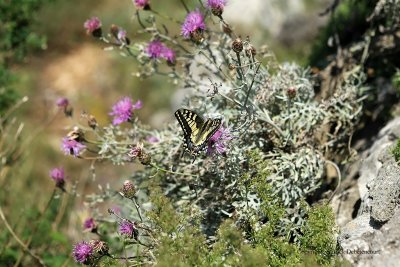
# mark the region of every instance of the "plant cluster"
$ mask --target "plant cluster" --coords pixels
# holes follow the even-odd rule
[[[223,18],[224,0],[209,0],[191,11],[185,4],[188,14],[182,21],[160,14],[149,0],[135,0],[136,17],[141,28],[140,32],[149,38],[147,42],[132,41],[126,30],[116,25],[111,25],[109,33],[105,34],[101,20],[95,16],[84,23],[87,33],[108,46],[107,50],[119,49],[122,55],[134,58],[141,66],[138,76],[144,78],[159,74],[188,89],[182,106],[208,118],[221,118],[223,122],[217,132],[210,138],[204,139],[206,150],[194,159],[183,145],[186,140],[178,122],[169,124],[162,130],[153,130],[141,123],[135,115],[146,103],[124,96],[111,108],[112,124],[103,126],[98,124],[92,115],[86,113],[87,126],[77,125],[62,141],[62,149],[65,154],[96,162],[110,161],[117,165],[140,163],[143,169],[131,175],[116,195],[110,187],[87,197],[87,204],[92,210],[93,216],[84,227],[99,236],[99,240],[83,241],[74,246],[73,254],[76,261],[90,266],[121,259],[139,264],[152,264],[167,265],[173,260],[178,266],[240,265],[249,260],[253,265],[262,258],[265,265],[286,266],[300,264],[304,253],[315,253],[315,260],[321,264],[331,264],[336,252],[334,219],[331,210],[325,205],[310,208],[308,200],[313,198],[317,189],[324,183],[326,164],[332,164],[333,155],[346,155],[349,140],[361,115],[362,108],[364,75],[360,66],[349,70],[337,86],[341,89],[327,99],[317,100],[314,93],[316,82],[309,70],[294,64],[278,64],[270,51],[263,49],[257,50],[248,37],[242,39]],[[106,200],[120,202],[121,209],[109,208],[109,215],[102,214],[96,207]],[[163,18],[181,26],[180,35],[162,25]],[[65,98],[57,103],[70,116],[70,104]],[[60,189],[65,185],[54,178]],[[221,29],[212,28],[211,24],[219,24]],[[114,224],[119,230],[111,231]]]
[[[267,47],[256,48],[249,37],[242,38],[224,18],[225,0],[200,1],[194,6],[182,5],[187,12],[185,17],[170,17],[158,11],[156,1],[134,0],[135,15],[140,28],[138,32],[147,41],[138,41],[129,30],[117,25],[110,25],[108,33],[98,17],[89,18],[83,25],[88,34],[101,43],[107,51],[117,50],[122,56],[132,58],[140,66],[137,76],[144,79],[156,75],[187,89],[181,107],[192,111],[204,118],[221,119],[222,123],[212,136],[203,139],[205,151],[195,156],[182,144],[190,142],[190,133],[184,133],[177,121],[166,125],[162,130],[152,129],[140,121],[136,115],[145,104],[134,95],[121,97],[110,109],[110,125],[100,125],[92,114],[82,113],[79,121],[60,141],[63,154],[91,162],[93,177],[97,165],[108,161],[121,168],[127,164],[136,164],[138,170],[125,179],[118,189],[98,184],[99,191],[85,196],[85,203],[91,215],[82,222],[81,230],[86,234],[74,246],[71,253],[76,263],[93,266],[140,265],[183,266],[264,266],[334,265],[336,258],[336,228],[332,211],[322,197],[321,190],[327,187],[325,165],[330,164],[338,171],[337,162],[348,158],[349,143],[362,114],[366,91],[363,84],[366,78],[363,67],[368,44],[375,45],[380,40],[363,40],[361,46],[354,50],[362,53],[361,66],[355,60],[342,69],[332,82],[334,90],[321,96],[315,93],[325,81],[318,80],[313,70],[290,63],[278,63]],[[56,187],[43,213],[32,217],[45,217],[47,209],[54,209],[53,202],[62,195],[76,196],[75,186],[66,179],[68,171],[59,166],[48,172]],[[397,4],[398,0],[381,0],[373,10],[362,9],[362,17],[372,12],[370,19],[376,24],[384,13],[391,18],[385,29],[393,29],[399,25],[398,19],[389,7]],[[20,246],[39,264],[46,264],[30,247],[42,228],[49,230],[51,226],[38,224],[26,235],[30,238]],[[0,144],[16,144],[9,141],[17,130],[4,123],[8,116],[0,117],[1,135]],[[56,105],[66,116],[74,117],[73,106],[67,98],[58,98]],[[0,166],[16,153],[12,146],[2,152]],[[106,214],[100,210],[105,204],[109,208]],[[339,11],[347,13],[346,6],[340,6]],[[180,28],[164,26],[165,21]],[[62,260],[55,260],[52,264],[59,264]],[[393,153],[398,157],[397,147]],[[397,84],[397,75],[392,80]]]

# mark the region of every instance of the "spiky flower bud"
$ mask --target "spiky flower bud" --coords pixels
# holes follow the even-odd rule
[[[208,0],[207,3],[207,7],[211,9],[212,14],[218,17],[220,17],[222,15],[224,7],[226,3],[226,0]]]
[[[256,54],[256,48],[255,50],[254,46],[250,45],[246,50],[246,55],[249,57],[254,57]]]
[[[70,140],[73,140],[79,142],[83,142],[84,140],[84,133],[79,127],[75,126],[72,131],[71,131],[67,134],[67,138]]]
[[[128,156],[133,159],[138,158],[140,158],[143,152],[143,144],[139,144],[139,143],[135,146],[130,146],[130,151],[128,152]]]
[[[287,90],[288,97],[292,99],[296,97],[297,91],[295,87],[289,87]]]
[[[96,119],[93,115],[89,115],[88,120],[88,126],[94,130],[97,128],[98,124]]]
[[[84,22],[84,28],[86,29],[88,34],[92,34],[93,37],[100,38],[102,35],[102,27],[101,29],[102,24],[99,18],[95,17],[93,17]]]
[[[118,34],[119,30],[119,27],[117,25],[113,24],[112,24],[110,28],[110,32],[113,37],[117,39]]]
[[[149,154],[145,153],[143,153],[139,159],[141,163],[141,164],[146,165],[150,165],[151,161],[151,156]]]
[[[109,248],[108,244],[104,241],[96,240],[92,240],[88,243],[92,246],[94,252],[95,252],[101,255],[108,255],[109,253]]]
[[[243,43],[241,39],[242,38],[236,38],[232,43],[232,48],[235,53],[239,53],[243,51]]]
[[[219,7],[215,7],[217,8],[212,8],[211,11],[214,16],[220,17],[223,13],[223,8]]]
[[[200,30],[196,30],[191,33],[190,32],[190,37],[192,41],[198,44],[202,43],[204,39],[203,31],[199,29]]]
[[[121,192],[123,196],[129,199],[131,199],[135,196],[136,192],[136,189],[134,185],[131,181],[127,180],[126,180],[123,185]]]

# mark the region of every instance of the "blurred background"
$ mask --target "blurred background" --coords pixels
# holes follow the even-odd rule
[[[70,183],[76,184],[77,192],[81,195],[94,191],[88,182],[93,180],[90,163],[64,156],[60,148],[61,138],[69,132],[75,121],[58,112],[55,102],[58,97],[67,97],[74,108],[75,120],[79,120],[79,114],[84,111],[95,116],[100,126],[110,122],[109,114],[112,104],[124,96],[142,100],[144,106],[137,114],[142,121],[152,127],[161,128],[168,122],[174,120],[172,106],[173,96],[179,86],[157,76],[145,79],[136,76],[137,66],[133,59],[121,56],[118,50],[104,51],[105,45],[86,34],[83,24],[89,17],[96,16],[101,19],[104,31],[108,31],[110,25],[115,24],[124,28],[132,42],[149,40],[150,35],[137,33],[138,27],[134,14],[136,10],[131,0],[120,1],[104,0],[72,0],[68,1],[50,0],[0,0],[0,39],[3,92],[9,83],[20,99],[26,95],[29,100],[11,115],[24,125],[20,137],[26,142],[16,164],[6,170],[4,166],[0,178],[0,202],[8,220],[16,232],[23,236],[28,236],[32,229],[26,228],[27,222],[34,220],[45,207],[55,184],[49,177],[49,170],[55,167],[64,167]],[[256,48],[265,45],[274,52],[279,62],[293,61],[307,66],[309,56],[320,29],[326,24],[330,16],[319,16],[333,2],[326,0],[229,0],[224,15],[225,19],[242,36],[249,36]],[[52,234],[60,252],[69,255],[72,241],[80,236],[82,222],[89,214],[80,197],[72,201],[68,196],[58,195],[58,203],[53,204],[55,209],[63,209],[62,214],[58,211],[48,214],[48,222],[43,227],[44,231],[51,226]],[[113,167],[96,165],[96,181],[104,186],[108,183],[115,189],[134,169],[130,166]],[[182,21],[186,13],[180,0],[168,1],[152,0],[152,4],[158,12],[172,15]],[[0,257],[4,263],[9,258],[21,257],[12,248],[11,237],[4,231],[0,232]],[[3,99],[0,114],[4,115],[10,102]],[[193,10],[200,2],[185,0],[186,4]],[[60,259],[57,264],[61,262],[70,266],[68,259]],[[64,218],[71,218],[61,225],[56,225]],[[65,216],[72,208],[76,208],[71,216]],[[178,27],[169,31],[181,32]]]

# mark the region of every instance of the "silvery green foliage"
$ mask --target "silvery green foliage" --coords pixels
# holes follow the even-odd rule
[[[210,238],[224,218],[235,218],[237,222],[248,221],[251,216],[259,215],[259,200],[242,179],[245,175],[250,174],[250,180],[255,170],[249,169],[246,152],[257,148],[268,167],[265,182],[271,185],[275,201],[283,204],[287,209],[277,233],[285,236],[300,229],[304,218],[304,211],[301,206],[301,201],[312,195],[323,181],[326,160],[333,153],[338,153],[347,147],[347,142],[361,113],[363,76],[360,68],[349,71],[335,95],[322,101],[317,100],[314,93],[315,81],[308,70],[295,64],[280,64],[269,57],[266,64],[262,64],[253,52],[253,46],[249,40],[240,40],[245,48],[240,52],[234,52],[231,47],[233,40],[230,35],[219,32],[205,32],[203,41],[199,44],[192,44],[190,53],[169,37],[159,32],[153,17],[148,26],[142,25],[154,37],[175,46],[179,56],[177,66],[164,72],[162,63],[156,60],[145,60],[143,52],[138,54],[139,62],[143,68],[139,75],[163,74],[177,82],[180,86],[189,89],[181,106],[193,110],[204,117],[223,117],[223,126],[229,128],[234,138],[228,142],[228,149],[221,155],[202,154],[194,161],[188,154],[181,156],[183,152],[183,133],[177,121],[165,126],[164,130],[150,130],[135,119],[129,127],[109,126],[95,130],[98,144],[98,156],[102,159],[109,159],[116,165],[137,160],[127,155],[132,146],[140,146],[151,159],[151,163],[145,164],[144,169],[133,174],[131,178],[138,185],[146,185],[148,181],[156,177],[165,194],[175,202],[177,208],[188,205],[199,210],[203,218],[202,223],[204,231]],[[155,136],[160,140],[155,143],[145,141],[148,136]],[[259,57],[270,56],[270,52],[263,52]],[[136,50],[141,45],[134,44]]]

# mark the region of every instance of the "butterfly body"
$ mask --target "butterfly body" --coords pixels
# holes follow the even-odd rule
[[[220,118],[214,119],[209,119],[205,120],[200,116],[194,112],[190,110],[186,109],[180,109],[175,112],[175,116],[181,126],[184,133],[184,145],[186,149],[189,153],[195,157],[207,148],[207,144],[209,140],[215,133],[219,129],[221,125],[222,120]]]

